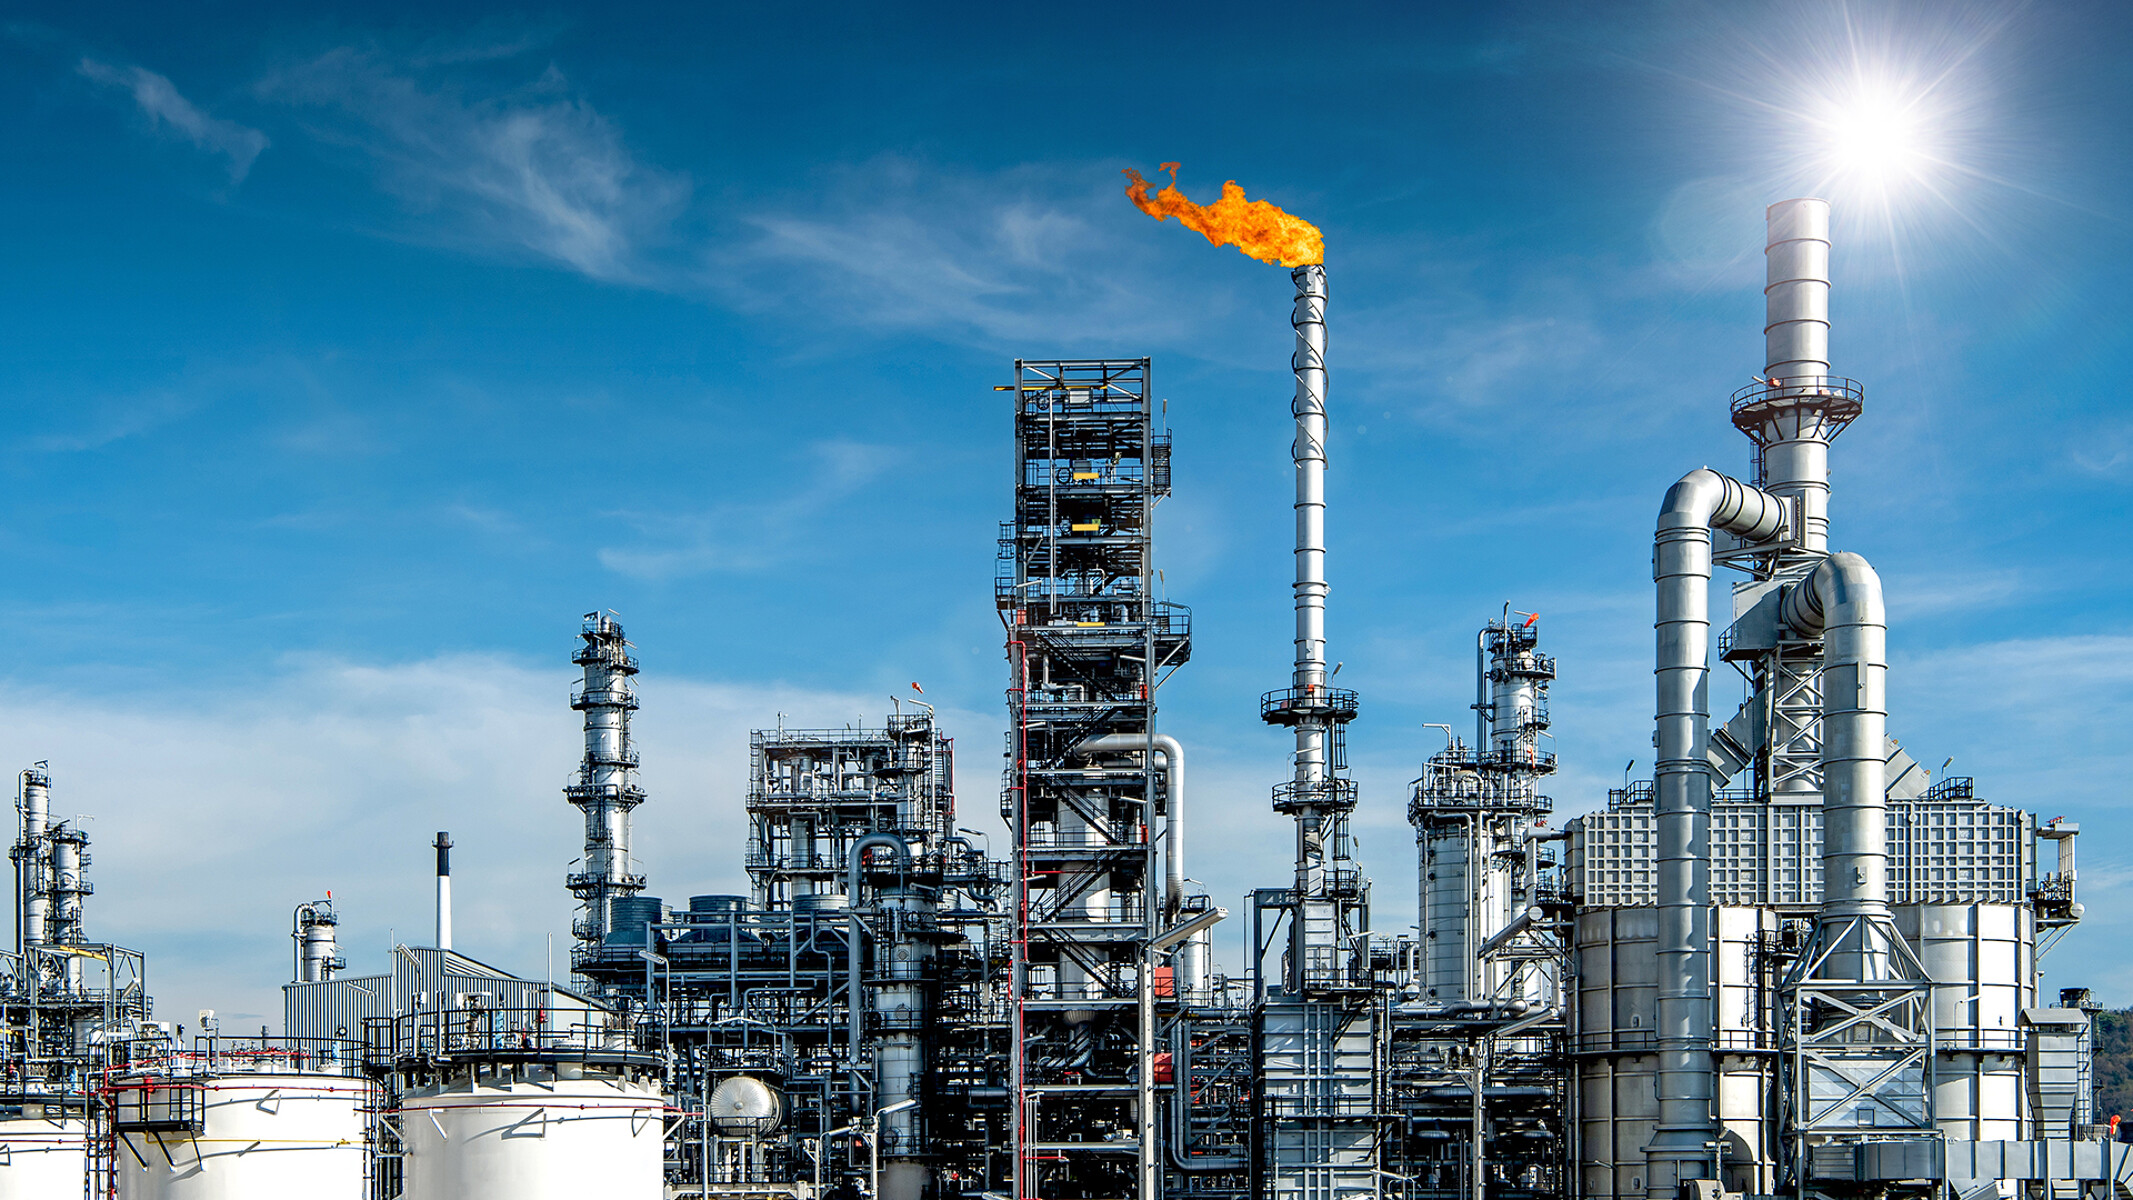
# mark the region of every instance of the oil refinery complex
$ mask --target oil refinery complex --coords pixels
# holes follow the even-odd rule
[[[1336,684],[1326,642],[1326,271],[1314,255],[1294,267],[1295,661],[1259,709],[1294,747],[1269,803],[1294,821],[1293,857],[1231,913],[1188,884],[1193,829],[1214,805],[1189,789],[1191,749],[1160,728],[1161,684],[1192,658],[1191,612],[1158,598],[1153,519],[1172,486],[1172,445],[1144,358],[1017,362],[1009,395],[1015,453],[994,578],[1008,664],[1000,810],[1013,837],[1003,858],[964,837],[952,781],[954,744],[923,701],[900,702],[878,728],[762,728],[751,735],[741,893],[658,897],[630,851],[639,806],[634,650],[611,613],[586,615],[575,654],[585,753],[565,796],[584,818],[568,986],[516,977],[453,948],[448,835],[438,833],[436,935],[357,975],[343,961],[331,899],[296,903],[281,1036],[225,1036],[206,1013],[189,1030],[154,1013],[141,953],[93,939],[86,836],[52,814],[46,765],[20,775],[14,942],[1,972],[0,1198],[463,1200],[879,1197],[883,1200],[1717,1200],[1730,1195],[1838,1200],[2133,1200],[2133,1152],[2092,1122],[2088,993],[2039,994],[2039,958],[2077,920],[2073,824],[1990,803],[1966,777],[1933,778],[1889,734],[1886,604],[1872,564],[1832,543],[1831,444],[1865,408],[1861,384],[1830,373],[1828,204],[1807,198],[1768,209],[1767,362],[1728,414],[1752,448],[1741,479],[1703,467],[1654,484],[1655,772],[1552,824],[1549,691],[1558,671],[1533,619],[1507,608],[1476,623],[1473,723],[1453,721],[1403,801],[1416,836],[1417,927],[1376,931],[1349,820],[1363,798],[1347,772],[1345,731],[1361,702]],[[1709,712],[1712,646],[1750,696],[1736,713]],[[1210,949],[1219,921],[1247,925],[1252,957],[1226,974]],[[1731,603],[1714,640],[1709,585],[1716,566],[1731,570]]]

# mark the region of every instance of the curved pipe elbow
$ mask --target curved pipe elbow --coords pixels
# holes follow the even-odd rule
[[[900,866],[907,871],[911,868],[912,860],[908,845],[899,837],[884,833],[872,833],[857,839],[852,845],[848,853],[847,876],[847,904],[853,908],[858,908],[861,870],[868,850],[875,847],[890,848],[894,850]]]
[[[1166,835],[1166,901],[1174,911],[1183,900],[1186,761],[1185,752],[1181,742],[1173,736],[1124,733],[1103,735],[1087,739],[1075,746],[1073,752],[1084,756],[1102,753],[1139,753],[1151,748],[1162,758],[1170,806],[1170,815]]]
[[[1787,590],[1781,606],[1781,617],[1788,629],[1805,637],[1816,637],[1832,626],[1886,625],[1885,599],[1878,574],[1864,557],[1850,551],[1830,555],[1809,576]]]
[[[1690,472],[1667,491],[1656,526],[1661,531],[1684,528],[1717,528],[1750,541],[1765,541],[1778,535],[1785,527],[1785,504],[1777,497],[1706,467]]]

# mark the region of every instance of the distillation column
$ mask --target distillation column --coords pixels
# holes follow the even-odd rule
[[[292,936],[297,960],[294,978],[298,982],[308,983],[328,981],[345,966],[345,959],[338,949],[337,936],[338,918],[329,894],[328,898],[298,905],[294,911]]]
[[[1505,992],[1519,966],[1482,955],[1535,901],[1531,893],[1540,854],[1538,821],[1552,809],[1552,801],[1539,794],[1540,780],[1555,770],[1555,756],[1540,749],[1550,721],[1546,693],[1556,674],[1555,659],[1538,651],[1537,618],[1515,623],[1507,615],[1489,622],[1476,638],[1476,747],[1456,742],[1428,760],[1410,798],[1409,818],[1418,840],[1422,1001],[1444,1004],[1538,998],[1547,981],[1531,971],[1509,994]]]
[[[47,926],[50,903],[50,848],[48,844],[50,779],[47,765],[39,763],[21,772],[21,820],[20,837],[10,853],[16,864],[19,892],[17,911],[17,951],[21,952],[29,944],[50,940]]]
[[[610,613],[586,613],[580,635],[584,644],[571,659],[584,670],[581,685],[572,696],[572,708],[584,713],[585,754],[574,782],[565,789],[568,801],[582,810],[585,821],[585,845],[578,871],[569,876],[568,886],[583,906],[572,928],[582,954],[595,951],[614,926],[614,903],[641,893],[646,880],[631,870],[630,837],[631,812],[646,798],[636,781],[637,756],[631,744],[630,715],[639,705],[630,682],[639,669],[620,624]]]

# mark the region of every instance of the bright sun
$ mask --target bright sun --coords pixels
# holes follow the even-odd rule
[[[1926,181],[1942,158],[1940,122],[1927,95],[1885,81],[1861,79],[1842,94],[1821,104],[1809,118],[1813,127],[1814,153],[1830,183],[1877,194],[1886,202],[1894,194]]]
[[[1891,95],[1858,97],[1848,108],[1833,115],[1828,125],[1831,156],[1841,169],[1873,173],[1913,167],[1923,148],[1921,122],[1912,108]]]

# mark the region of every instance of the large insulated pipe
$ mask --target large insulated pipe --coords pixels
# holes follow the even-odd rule
[[[1773,496],[1705,467],[1688,474],[1667,492],[1655,528],[1656,640],[1655,816],[1657,849],[1658,1117],[1654,1139],[1647,1149],[1646,1190],[1651,1200],[1674,1200],[1680,1181],[1707,1177],[1713,1122],[1710,986],[1709,874],[1708,673],[1711,530],[1721,529],[1750,541],[1769,540],[1784,529],[1784,504]]]
[[[1849,552],[1832,555],[1786,592],[1782,613],[1788,627],[1805,637],[1820,636],[1823,642],[1822,723],[1824,917],[1886,916],[1888,910],[1885,805],[1886,781],[1886,610],[1879,576],[1863,557]],[[1869,979],[1880,976],[1863,973],[1852,978]]]
[[[1803,405],[1773,407],[1759,438],[1763,446],[1763,487],[1774,494],[1793,498],[1800,509],[1799,545],[1813,552],[1827,549],[1830,427],[1823,409],[1811,399],[1825,390],[1829,379],[1830,211],[1827,200],[1791,199],[1772,204],[1766,211],[1766,378],[1784,395],[1808,398]]]
[[[847,861],[848,963],[848,1062],[855,1072],[858,1068],[863,1037],[864,1016],[860,978],[862,925],[859,905],[861,873],[867,851],[874,847],[893,848],[901,868],[907,870],[913,865],[909,847],[900,837],[884,833],[870,833],[857,839],[850,848]]]
[[[1103,735],[1085,740],[1075,747],[1075,754],[1120,753],[1144,753],[1152,746],[1163,766],[1169,808],[1165,832],[1165,916],[1176,921],[1184,900],[1186,805],[1186,757],[1181,743],[1172,736],[1122,733]],[[1206,983],[1208,938],[1196,934],[1179,950],[1180,977],[1189,994],[1197,996]]]

